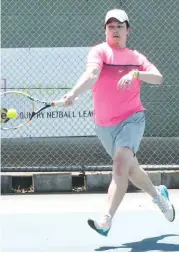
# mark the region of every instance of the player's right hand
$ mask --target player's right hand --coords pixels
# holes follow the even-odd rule
[[[74,95],[72,92],[70,92],[66,94],[62,97],[63,102],[63,106],[68,107],[68,106],[72,106],[73,105],[75,96]]]

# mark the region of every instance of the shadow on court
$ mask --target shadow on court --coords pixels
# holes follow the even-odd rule
[[[140,241],[127,243],[123,244],[120,246],[106,246],[95,249],[95,251],[102,251],[109,250],[120,249],[131,248],[130,252],[145,252],[154,250],[157,251],[164,251],[162,252],[174,251],[178,252],[179,250],[179,244],[172,244],[167,243],[157,242],[167,237],[176,236],[178,236],[178,243],[179,243],[179,235],[173,234],[167,234],[165,235],[159,236],[157,237],[147,238]]]

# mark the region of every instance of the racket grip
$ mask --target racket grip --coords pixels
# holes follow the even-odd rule
[[[64,104],[64,99],[62,98],[59,100],[57,100],[52,102],[52,106],[63,106]],[[77,96],[75,99],[74,97],[74,102],[75,102],[79,99]]]

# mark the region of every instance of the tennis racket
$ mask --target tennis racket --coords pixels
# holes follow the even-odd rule
[[[0,94],[1,100],[1,109],[0,107],[1,115],[1,129],[4,130],[17,129],[22,127],[30,123],[31,120],[38,114],[42,111],[50,107],[61,106],[65,105],[64,104],[64,100],[62,99],[55,101],[43,101],[35,98],[28,94],[24,92],[18,91],[8,91]]]

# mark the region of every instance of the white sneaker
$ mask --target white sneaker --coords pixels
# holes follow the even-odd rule
[[[101,220],[103,221],[98,222],[91,219],[87,219],[89,220],[87,221],[89,226],[100,234],[104,236],[107,236],[110,229],[111,228],[112,220],[111,216],[107,215],[104,215],[103,219]]]
[[[159,185],[161,186],[157,187],[159,194],[156,198],[153,199],[153,202],[158,205],[158,206],[165,216],[167,220],[171,222],[174,221],[175,217],[175,211],[174,207],[170,202],[169,197],[169,193],[167,187],[163,185]]]

